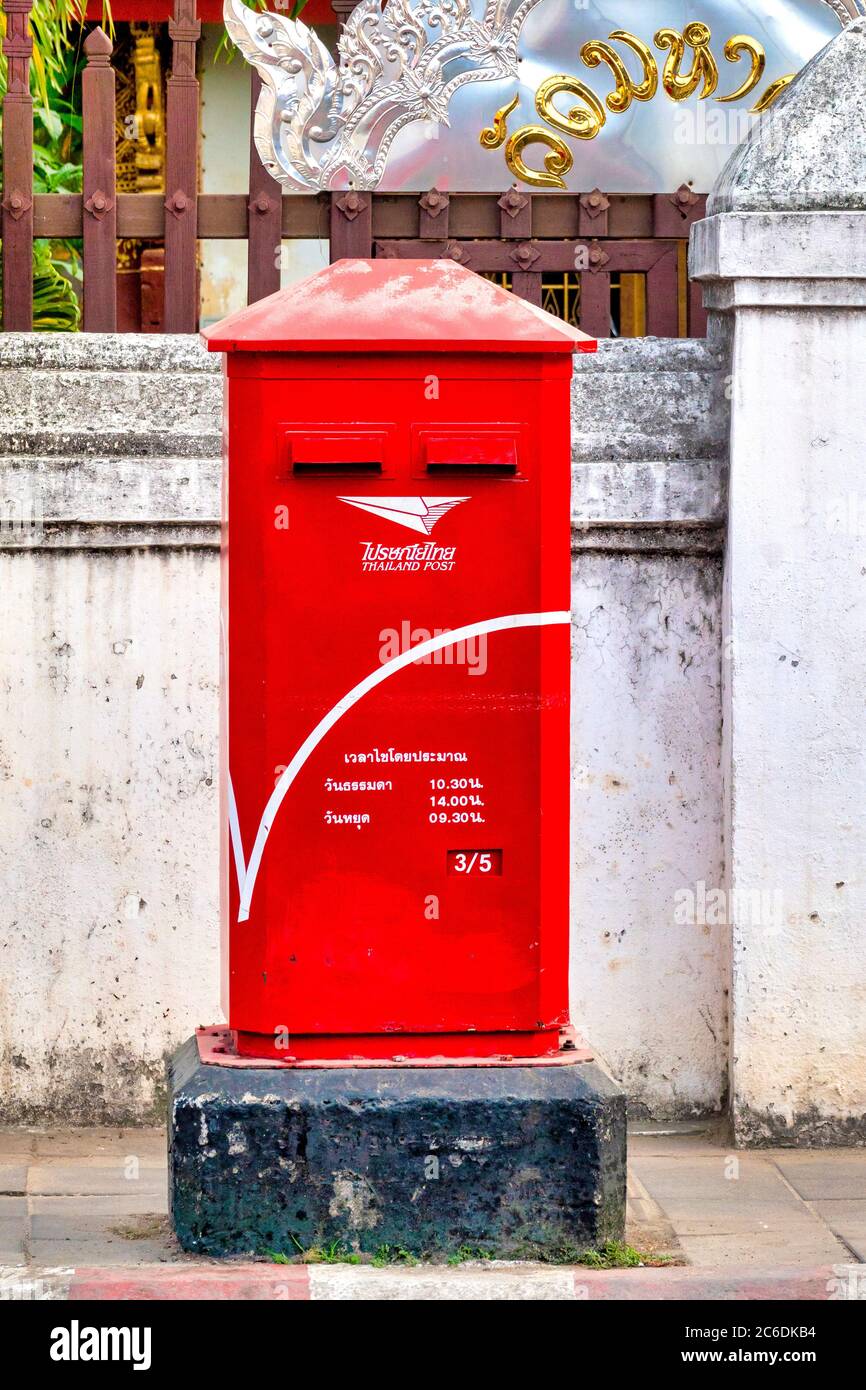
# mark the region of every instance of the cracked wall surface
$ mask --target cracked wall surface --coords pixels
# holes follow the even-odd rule
[[[174,337],[0,336],[0,594],[0,874],[0,1120],[126,1124],[160,1117],[165,1058],[197,1025],[219,1019],[217,714],[220,379],[218,365],[196,343]],[[727,428],[726,343],[649,340],[603,343],[599,355],[576,358],[573,404],[574,807],[571,976],[574,1017],[642,1112],[665,1118],[717,1110],[723,1103],[727,1049],[726,948],[721,932],[674,921],[676,890],[721,878],[719,603]]]
[[[722,882],[719,668],[721,566],[716,558],[669,555],[577,554],[573,567],[572,914],[571,995],[575,1020],[628,1091],[632,1108],[656,1116],[684,1116],[718,1109],[723,1097],[727,1037],[725,927],[677,920],[677,893],[701,881],[714,886]]]
[[[218,918],[216,865],[218,652],[212,633],[218,621],[214,554],[179,550],[140,553],[82,550],[27,556],[0,553],[0,586],[4,609],[0,687],[3,919],[0,953],[0,1092],[4,1117],[32,1121],[55,1118],[78,1124],[134,1121],[154,1114],[163,1086],[163,1058],[196,1023],[217,1016]]]
[[[600,354],[576,361],[573,397],[572,894],[571,996],[574,1019],[627,1090],[632,1112],[671,1118],[714,1112],[726,1103],[728,1046],[728,944],[726,927],[704,922],[697,902],[701,884],[716,889],[723,878],[721,751],[721,557],[726,499],[728,342],[715,332],[708,342],[643,340],[603,344]],[[679,904],[695,897],[696,912],[683,914]]]

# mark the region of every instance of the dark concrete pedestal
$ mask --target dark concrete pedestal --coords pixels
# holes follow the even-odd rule
[[[173,1057],[169,1070],[170,1197],[173,1226],[184,1249],[211,1255],[280,1252],[291,1255],[340,1240],[349,1249],[372,1253],[386,1244],[419,1255],[448,1254],[463,1246],[479,1247],[495,1255],[567,1254],[623,1235],[625,1204],[625,1095],[594,1062],[552,1066],[310,1069],[220,1066],[202,1063],[193,1038]]]

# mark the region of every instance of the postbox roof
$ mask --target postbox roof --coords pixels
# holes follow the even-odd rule
[[[597,350],[596,340],[451,260],[402,260],[386,258],[341,260],[296,284],[239,311],[203,331],[210,351],[290,352],[398,352],[402,351],[551,353]]]

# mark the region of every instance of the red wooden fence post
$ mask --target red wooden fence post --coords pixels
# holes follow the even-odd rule
[[[666,250],[663,243],[658,243],[660,254],[647,272],[646,287],[647,304],[646,317],[646,331],[649,336],[664,337],[678,337],[678,256],[676,243],[672,243]]]
[[[372,233],[372,193],[350,190],[342,193],[332,192],[330,208],[330,259],[332,263],[343,258],[361,257],[368,258],[373,256]]]
[[[611,262],[603,243],[595,239],[582,247],[575,258],[575,266],[580,268],[580,290],[579,325],[581,330],[597,338],[608,338],[611,332],[610,284],[611,274],[603,268]]]
[[[197,205],[199,86],[196,76],[196,45],[202,27],[196,16],[196,0],[174,0],[174,16],[169,22],[169,33],[173,41],[172,69],[167,86],[167,126],[165,224],[165,309],[164,330],[169,333],[192,333],[198,330],[199,314],[197,265]]]
[[[536,245],[530,240],[520,242],[510,250],[510,258],[515,266],[511,280],[511,289],[515,295],[530,303],[541,306],[543,295],[543,286],[541,269],[532,269],[541,258],[541,254]]]
[[[247,302],[253,303],[278,290],[280,286],[280,262],[282,219],[282,187],[264,167],[255,145],[253,134],[256,107],[262,84],[258,73],[251,67],[251,118],[248,223],[248,281]]]
[[[611,333],[610,284],[610,274],[600,270],[580,273],[579,325],[581,330],[596,338],[609,338]]]
[[[92,332],[115,332],[117,325],[116,292],[116,194],[115,171],[115,76],[110,61],[113,48],[112,41],[101,27],[90,31],[84,42],[87,64],[82,78],[83,144],[83,216],[84,330]]]
[[[5,0],[4,7],[7,17],[7,30],[2,49],[7,58],[7,90],[3,103],[3,187],[2,210],[3,298],[3,326],[8,331],[28,331],[32,328],[33,158],[33,104],[29,87],[29,73],[32,50],[29,21],[32,0]]]
[[[541,273],[537,272],[515,270],[512,274],[511,289],[516,296],[541,308],[543,296],[543,285]]]

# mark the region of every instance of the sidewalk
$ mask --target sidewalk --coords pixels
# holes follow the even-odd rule
[[[666,1267],[610,1271],[499,1262],[383,1269],[342,1265],[291,1266],[206,1260],[182,1254],[173,1241],[167,1221],[165,1135],[159,1130],[0,1131],[0,1274],[6,1289],[32,1279],[38,1296],[61,1298],[466,1298],[470,1299],[681,1298],[789,1298],[866,1297],[866,1228],[866,1149],[735,1151],[698,1126],[636,1126],[630,1137],[628,1241],[640,1251],[671,1261]]]
[[[645,1248],[658,1220],[665,1222],[689,1264],[698,1267],[797,1267],[844,1262],[866,1262],[866,1149],[784,1149],[736,1151],[699,1126],[637,1126],[629,1134],[630,1240],[637,1248]]]

